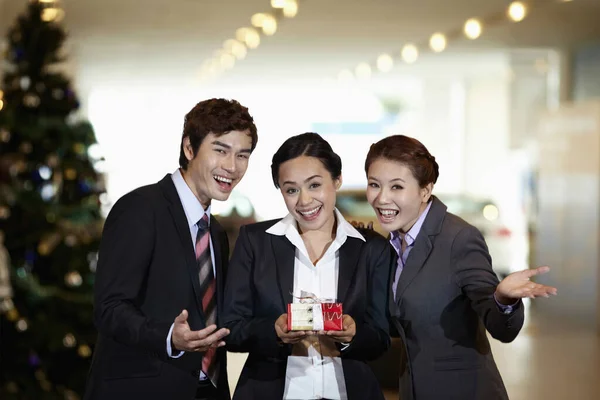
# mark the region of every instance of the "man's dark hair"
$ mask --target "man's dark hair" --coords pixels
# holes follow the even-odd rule
[[[195,157],[205,137],[211,132],[218,137],[233,131],[247,131],[252,140],[252,145],[251,150],[255,149],[258,139],[257,134],[257,130],[252,117],[249,113],[248,109],[235,100],[230,100],[219,98],[214,98],[197,103],[188,113],[185,117],[182,137],[181,142],[179,163],[183,171],[187,169],[188,162],[183,149],[183,140],[188,137]]]

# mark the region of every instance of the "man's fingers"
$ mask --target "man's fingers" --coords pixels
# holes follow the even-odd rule
[[[196,339],[193,339],[187,342],[188,346],[195,351],[204,351],[208,348],[214,346],[221,347],[220,343],[226,344],[222,339],[229,334],[229,330],[225,328],[221,328],[220,330],[208,336],[204,336],[201,338],[198,337],[202,331],[195,331],[191,333],[196,335]]]
[[[215,332],[208,337],[207,340],[209,340],[212,342],[216,342],[220,341],[230,333],[230,331],[226,328],[222,328]]]
[[[531,277],[541,274],[542,274],[546,273],[550,271],[550,267],[546,266],[542,266],[534,269],[526,270],[528,272],[528,276]]]
[[[188,314],[187,310],[184,309],[180,314],[176,317],[174,322],[177,324],[184,324],[187,322]]]
[[[215,331],[217,327],[213,324],[201,330],[196,331],[192,331],[186,332],[183,336],[185,341],[190,343],[193,342],[198,342],[209,338],[211,334]]]

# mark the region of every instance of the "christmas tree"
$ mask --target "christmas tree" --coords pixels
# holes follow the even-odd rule
[[[91,124],[76,118],[79,103],[69,78],[60,71],[66,59],[63,45],[67,35],[59,22],[63,12],[56,0],[33,0],[7,33],[8,48],[2,63],[2,84],[0,88],[0,385],[0,399],[78,399],[83,392],[96,334],[92,319],[92,292],[96,259],[103,219],[101,209],[104,192],[103,176],[96,170],[102,159],[94,155],[95,137]]]

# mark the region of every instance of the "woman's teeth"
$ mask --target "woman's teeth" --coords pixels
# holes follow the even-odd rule
[[[379,209],[379,211],[382,216],[389,217],[394,216],[398,214],[398,210],[391,210]]]
[[[313,215],[318,212],[321,207],[322,206],[319,206],[315,208],[307,211],[302,211],[298,210],[298,214],[299,213],[304,216],[308,216]]]

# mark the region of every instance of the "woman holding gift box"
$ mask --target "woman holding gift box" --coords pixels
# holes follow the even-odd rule
[[[491,260],[483,237],[477,229],[454,215],[446,212],[446,206],[431,193],[439,174],[438,163],[419,140],[400,135],[385,138],[371,146],[364,166],[368,180],[367,199],[374,209],[382,228],[391,233],[390,241],[398,256],[391,278],[391,289],[394,301],[390,302],[393,322],[403,342],[400,378],[400,400],[458,399],[465,400],[491,400],[508,399],[507,393],[493,358],[485,329],[495,338],[503,342],[513,341],[523,325],[524,315],[521,298],[556,294],[556,289],[529,281],[532,276],[549,271],[547,267],[515,272],[499,283],[491,265]]]
[[[378,358],[390,345],[387,314],[390,270],[394,262],[394,255],[386,240],[374,232],[360,233],[342,217],[335,207],[336,193],[342,183],[340,158],[323,138],[314,133],[306,133],[286,140],[272,158],[272,175],[275,186],[280,189],[289,213],[284,219],[263,222],[242,227],[230,262],[223,311],[223,322],[231,332],[227,339],[228,351],[250,353],[234,394],[234,400],[259,399],[383,399],[382,392],[374,375],[365,361]],[[341,309],[344,313],[336,318],[335,312]],[[290,304],[292,312],[288,319],[287,311]],[[323,330],[327,327],[338,330]]]

